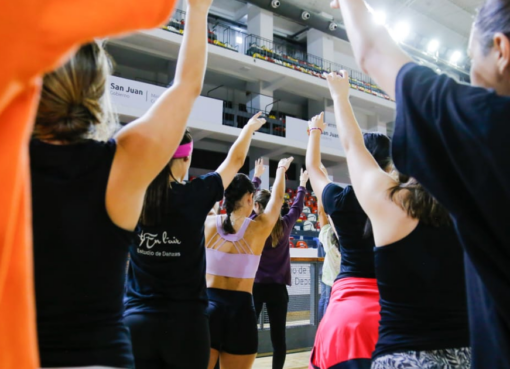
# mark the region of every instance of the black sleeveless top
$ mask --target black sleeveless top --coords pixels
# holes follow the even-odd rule
[[[432,227],[419,223],[411,233],[403,239],[387,246],[375,248],[375,262],[377,281],[380,293],[381,315],[379,337],[373,357],[396,352],[435,350],[470,346],[466,295],[464,273],[463,253],[460,243],[452,226]]]
[[[33,140],[30,145],[33,210],[34,254],[37,320],[39,347],[42,367],[105,366],[124,368],[134,368],[129,334],[123,323],[123,297],[128,249],[133,233],[120,229],[110,220],[105,207],[106,190],[111,166],[117,145],[113,140],[105,143],[89,140],[75,145],[52,145]]]
[[[329,215],[339,239],[340,251],[342,256],[340,270],[337,280],[348,277],[367,278],[375,278],[374,259],[374,240],[372,236],[368,237],[364,236],[365,230],[365,226],[368,218],[358,201],[352,186],[347,186],[343,188],[333,183],[329,183],[324,189],[322,199],[325,213]]]

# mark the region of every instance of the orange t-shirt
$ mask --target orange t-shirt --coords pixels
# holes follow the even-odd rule
[[[66,60],[79,44],[89,41],[96,37],[104,37],[143,28],[153,28],[164,22],[170,15],[176,0],[0,0],[0,37],[3,42],[0,60],[0,369],[36,369],[39,365],[36,337],[31,232],[31,216],[28,145],[38,103],[42,74],[53,69]]]

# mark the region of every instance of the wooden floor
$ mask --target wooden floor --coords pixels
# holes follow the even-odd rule
[[[285,364],[284,369],[308,369],[308,365],[309,361],[310,353],[308,350],[307,352],[303,352],[290,354],[287,354],[286,360]],[[272,369],[272,356],[266,356],[268,357],[257,358],[254,365],[253,365],[252,369]]]

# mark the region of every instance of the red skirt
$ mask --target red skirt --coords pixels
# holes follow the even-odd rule
[[[334,283],[326,313],[321,321],[317,331],[314,345],[311,355],[309,369],[313,369],[370,368],[372,355],[378,338],[378,331],[380,316],[379,294],[376,279],[368,278],[356,278],[352,277],[338,280]]]

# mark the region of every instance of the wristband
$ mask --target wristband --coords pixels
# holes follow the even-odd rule
[[[310,134],[313,130],[319,130],[321,132],[321,136],[323,134],[323,130],[321,128],[317,127],[311,127],[313,128],[309,128],[309,136]]]
[[[280,166],[276,169],[284,168],[286,173],[287,169],[285,166]]]

